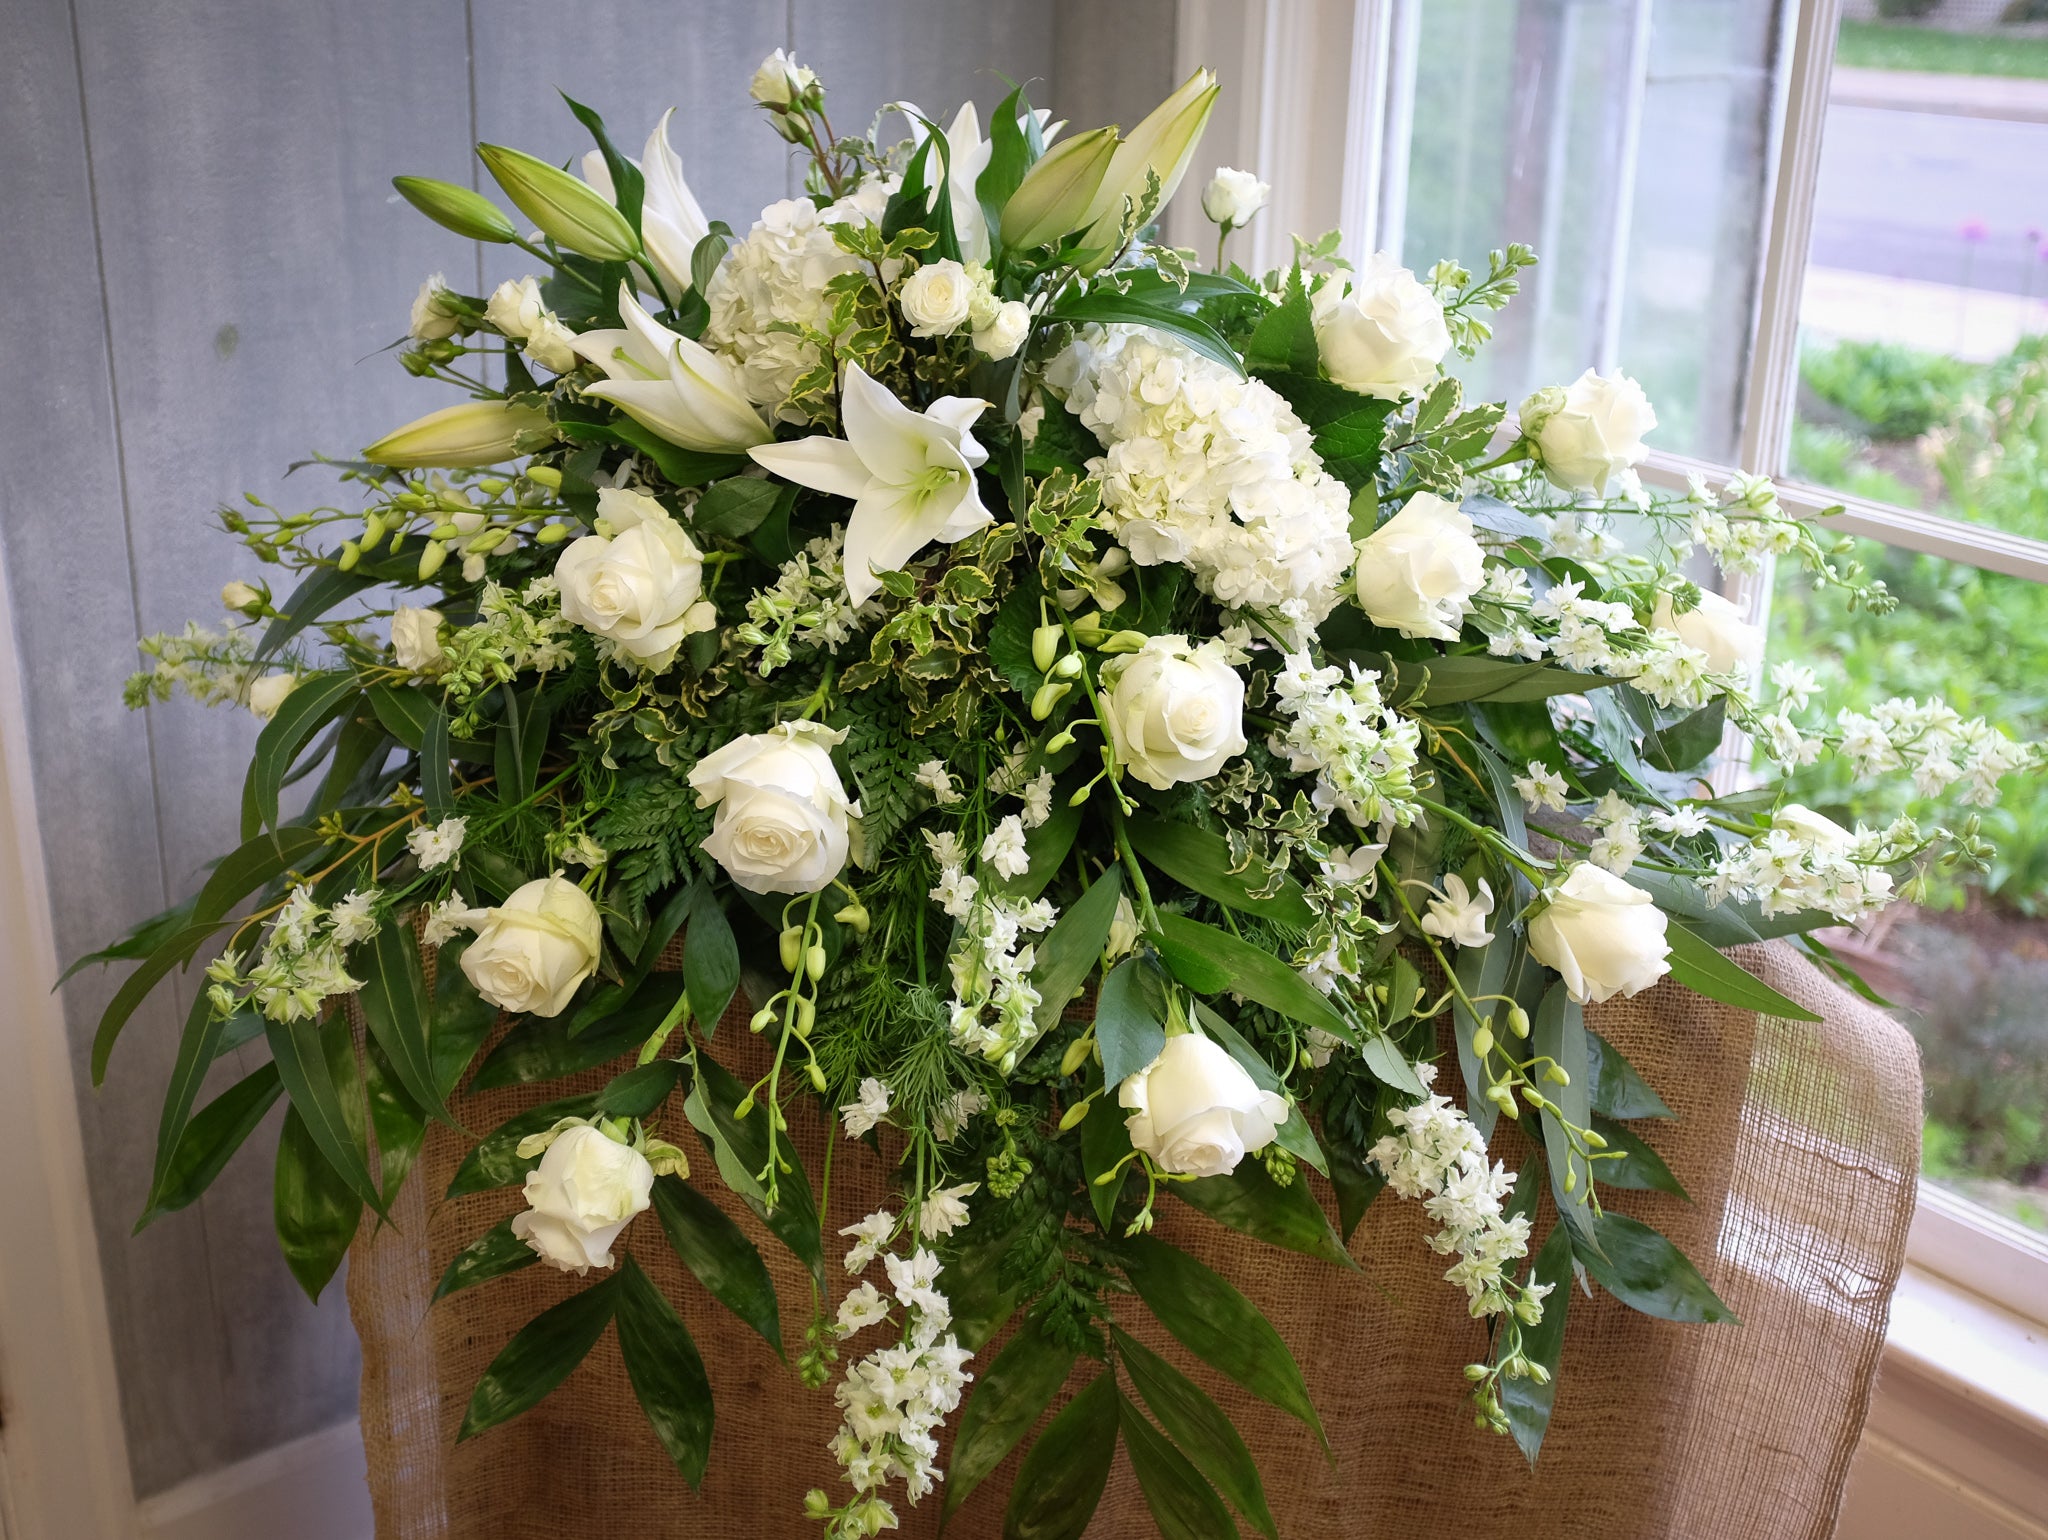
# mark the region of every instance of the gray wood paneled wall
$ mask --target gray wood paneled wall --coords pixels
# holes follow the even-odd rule
[[[387,179],[404,171],[464,179],[479,137],[561,159],[586,147],[552,86],[600,107],[626,144],[637,144],[662,108],[678,107],[673,138],[706,209],[744,230],[761,202],[796,189],[785,145],[751,120],[744,86],[763,54],[784,45],[823,73],[844,125],[898,93],[939,112],[971,93],[987,110],[1004,90],[993,71],[1049,82],[1034,94],[1080,124],[1134,120],[1172,85],[1172,0],[876,0],[595,1],[571,7],[531,0],[10,0],[0,68],[0,201],[10,270],[0,329],[9,382],[0,428],[0,530],[26,677],[32,758],[56,939],[66,956],[85,951],[192,889],[207,859],[232,845],[238,786],[255,724],[181,702],[129,714],[119,700],[137,635],[216,618],[220,583],[256,573],[206,516],[245,491],[310,506],[328,491],[314,476],[284,480],[284,467],[313,448],[344,453],[433,404],[380,351],[400,333],[413,290],[429,270],[482,283],[483,259],[400,204]],[[129,1027],[103,1091],[89,1089],[84,1050],[119,971],[90,973],[66,987],[99,1241],[137,1492],[147,1495],[351,1415],[358,1366],[339,1286],[311,1308],[279,1263],[269,1221],[269,1136],[259,1134],[201,1203],[131,1239],[153,1152],[158,1097],[192,981],[152,1002]],[[215,1091],[255,1064],[223,1065]]]

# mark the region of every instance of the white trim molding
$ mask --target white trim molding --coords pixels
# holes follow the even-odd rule
[[[365,1457],[359,1424],[351,1420],[269,1449],[233,1465],[208,1472],[143,1501],[139,1510],[139,1540],[253,1540],[257,1537],[287,1537],[291,1540],[372,1540],[374,1525],[365,1476]]]

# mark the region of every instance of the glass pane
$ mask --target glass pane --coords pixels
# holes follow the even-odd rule
[[[1844,22],[1825,126],[1809,263],[1803,295],[1800,382],[1789,462],[1795,476],[1838,491],[2048,538],[2048,235],[2048,35],[2000,24],[1998,6],[1952,7],[1954,32],[1882,18],[1866,3]]]
[[[1406,59],[1415,72],[1411,152],[1385,201],[1405,262],[1420,271],[1447,254],[1481,271],[1488,250],[1514,240],[1530,244],[1542,260],[1471,372],[1485,395],[1515,401],[1534,387],[1571,380],[1587,367],[1623,368],[1642,383],[1659,412],[1656,447],[1722,461],[1734,456],[1757,278],[1780,9],[1776,0],[1432,0],[1419,6]]]
[[[1917,903],[1896,903],[1862,932],[1822,933],[1889,1000],[1920,1043],[1927,1091],[1922,1165],[1928,1178],[2031,1227],[2048,1231],[2048,943],[2048,780],[2009,776],[1999,806],[1981,812],[1984,833],[1998,849],[1992,871],[1960,878],[1934,873]],[[2048,736],[2048,586],[1868,542],[1858,542],[1858,555],[1901,601],[1883,618],[1845,609],[1832,592],[1818,594],[1791,568],[1781,568],[1772,611],[1772,658],[1805,662],[1820,675],[1823,707],[1865,709],[1892,696],[1941,697],[1966,716],[1982,714],[2022,739]],[[1902,812],[1953,828],[1970,812],[1954,798],[1919,800],[1901,776],[1859,782],[1832,757],[1793,779],[1794,796],[1843,823],[1882,823]]]

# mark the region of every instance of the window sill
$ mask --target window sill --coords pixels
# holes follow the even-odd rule
[[[1919,1266],[1910,1264],[1902,1275],[1893,1300],[1885,1356],[1887,1374],[1901,1372],[1933,1384],[2009,1424],[2024,1435],[2048,1443],[2048,1329]]]

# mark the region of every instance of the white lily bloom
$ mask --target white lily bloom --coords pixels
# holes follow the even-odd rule
[[[668,127],[674,108],[664,113],[646,142],[639,165],[645,184],[641,221],[642,247],[656,270],[668,297],[680,297],[692,284],[691,258],[696,246],[709,232],[709,223],[684,176],[680,158],[668,142]],[[601,152],[591,151],[583,159],[583,180],[608,199],[616,201],[613,183]]]
[[[842,388],[843,440],[820,436],[757,446],[749,451],[755,461],[790,482],[855,500],[846,531],[844,561],[848,598],[860,605],[881,588],[876,572],[897,570],[928,543],[953,543],[994,522],[981,500],[974,472],[988,457],[970,431],[989,403],[956,395],[938,398],[923,414],[910,409],[853,363],[848,365]]]
[[[993,142],[981,135],[977,106],[970,101],[961,106],[950,124],[944,128],[947,149],[946,186],[962,262],[988,262],[991,256],[991,238],[975,185],[992,158]],[[908,119],[914,143],[921,146],[928,132],[926,114],[912,102],[900,102],[895,105]],[[1063,124],[1050,122],[1049,109],[1035,109],[1031,115],[1037,120],[1044,144],[1050,145]],[[934,183],[942,169],[934,152],[926,171],[927,183]],[[928,203],[935,206],[938,192],[935,184]]]
[[[620,309],[625,327],[584,332],[573,340],[576,353],[606,372],[607,379],[584,387],[583,394],[609,402],[664,439],[688,449],[709,453],[735,453],[766,442],[772,434],[753,406],[731,366],[707,348],[660,325],[635,299],[628,285],[621,284]]]

